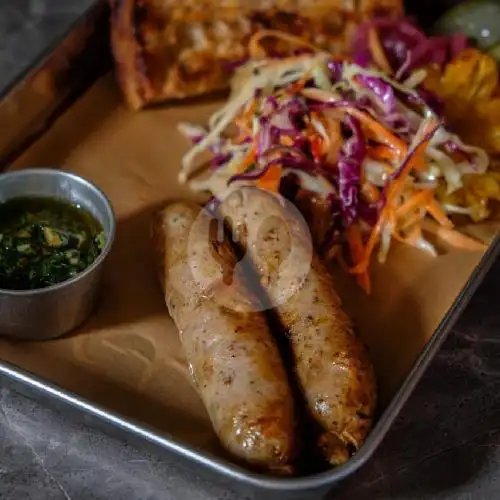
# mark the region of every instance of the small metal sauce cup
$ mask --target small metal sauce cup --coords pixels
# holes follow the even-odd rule
[[[102,191],[87,180],[72,173],[54,169],[34,168],[0,174],[0,203],[19,197],[45,197],[67,201],[88,211],[101,223],[106,237],[106,244],[98,258],[87,268],[73,278],[45,288],[24,291],[0,289],[0,335],[19,339],[44,340],[56,338],[76,328],[88,317],[94,307],[98,294],[103,265],[113,243],[116,223],[113,211],[109,201]]]

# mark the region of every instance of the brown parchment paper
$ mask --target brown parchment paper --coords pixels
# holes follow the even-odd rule
[[[123,415],[142,422],[198,448],[216,453],[222,453],[203,406],[191,384],[176,328],[167,313],[158,282],[149,237],[151,214],[163,201],[193,196],[187,189],[176,184],[179,162],[188,145],[175,129],[179,120],[203,123],[221,102],[186,103],[135,113],[127,110],[111,77],[107,76],[96,83],[87,94],[59,119],[50,131],[29,149],[12,167],[47,166],[62,167],[87,177],[104,190],[113,204],[118,220],[116,242],[107,263],[102,301],[97,311],[79,330],[64,338],[44,343],[0,341],[0,357]],[[338,288],[347,310],[355,320],[359,332],[369,348],[378,376],[381,410],[385,407],[408,373],[416,358],[480,261],[482,254],[447,250],[436,259],[414,249],[397,244],[391,251],[387,264],[373,266],[373,295],[365,296],[349,277],[337,269],[333,270]],[[498,226],[496,222],[474,228],[476,233],[491,240]]]

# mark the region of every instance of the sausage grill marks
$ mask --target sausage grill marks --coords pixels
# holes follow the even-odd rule
[[[215,430],[224,446],[232,455],[262,470],[278,473],[290,473],[295,449],[295,423],[292,396],[282,360],[256,299],[248,290],[242,278],[237,272],[234,252],[227,241],[218,242],[214,247],[208,237],[211,217],[194,204],[174,203],[161,211],[154,222],[153,237],[160,260],[160,276],[168,309],[179,330],[182,344],[197,389],[207,409]]]
[[[275,196],[254,188],[243,188],[233,193],[219,205],[219,213],[227,222],[243,252],[244,265],[239,265],[235,254],[228,240],[219,241],[210,228],[212,216],[195,205],[180,203],[171,204],[159,213],[154,225],[153,235],[160,262],[160,278],[163,285],[167,307],[179,330],[183,347],[197,388],[211,418],[215,431],[228,451],[249,464],[271,472],[288,473],[298,452],[295,435],[297,420],[291,386],[298,386],[298,400],[303,401],[317,431],[317,447],[325,459],[333,465],[344,463],[363,443],[371,427],[376,401],[376,387],[373,369],[364,346],[355,335],[350,321],[342,309],[330,275],[313,250],[308,229],[296,211],[290,210]],[[292,366],[293,380],[289,382],[280,353],[262,311],[271,304],[273,314],[281,325],[279,343],[285,342]],[[268,304],[258,300],[254,287],[250,287],[242,271],[250,263],[266,295]]]
[[[256,188],[242,188],[230,195],[218,208],[232,225],[232,230],[252,263],[282,325],[287,333],[293,360],[294,375],[312,418],[321,429],[318,444],[325,458],[333,465],[344,463],[362,444],[370,430],[376,403],[376,386],[373,368],[363,345],[355,335],[351,323],[341,307],[341,302],[334,288],[332,277],[315,253],[310,251],[311,239],[307,227],[296,210],[275,196]],[[248,239],[249,233],[254,235],[257,227],[259,237]],[[304,274],[304,263],[311,263]],[[292,265],[286,265],[293,253]]]

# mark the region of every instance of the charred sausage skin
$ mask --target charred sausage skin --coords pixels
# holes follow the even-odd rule
[[[353,451],[360,447],[370,430],[376,403],[376,386],[373,368],[363,344],[355,335],[350,321],[342,309],[339,297],[335,291],[331,275],[311,248],[310,234],[303,220],[276,196],[255,188],[240,188],[226,198],[219,208],[253,265],[288,336],[293,359],[297,382],[314,420],[320,428],[319,445],[326,459],[333,465],[344,463]],[[296,266],[283,265],[293,253]],[[300,276],[305,261],[308,265],[307,272]]]
[[[282,473],[288,473],[295,449],[293,402],[285,369],[264,317],[255,305],[255,300],[238,274],[234,274],[236,259],[228,241],[219,241],[207,232],[210,216],[195,204],[175,203],[169,205],[158,213],[153,226],[153,237],[160,264],[160,276],[168,309],[179,330],[182,344],[197,389],[207,409],[215,430],[223,445],[231,454],[261,469]]]

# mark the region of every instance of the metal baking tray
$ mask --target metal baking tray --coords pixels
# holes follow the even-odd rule
[[[403,381],[385,402],[373,430],[361,450],[345,465],[319,474],[294,478],[274,478],[251,472],[233,463],[222,454],[218,455],[201,450],[187,440],[179,438],[136,416],[130,408],[113,406],[66,387],[61,383],[57,384],[43,376],[43,370],[28,369],[21,363],[0,361],[1,384],[41,401],[103,430],[143,445],[152,445],[157,452],[163,452],[201,473],[210,475],[214,481],[222,481],[258,495],[267,494],[266,498],[318,498],[330,490],[340,481],[354,472],[368,460],[382,440],[447,335],[499,253],[500,239],[496,236],[444,316],[416,358]],[[0,97],[0,122],[2,126],[0,137],[0,167],[5,168],[15,162],[43,137],[49,134],[59,117],[63,116],[104,73],[109,72],[111,61],[109,54],[108,31],[108,11],[105,1],[99,1],[91,8],[16,82]],[[46,353],[55,344],[46,343],[44,347]],[[39,354],[35,350],[31,354],[34,360]],[[0,351],[0,360],[7,356]],[[130,403],[135,404],[140,398]]]

